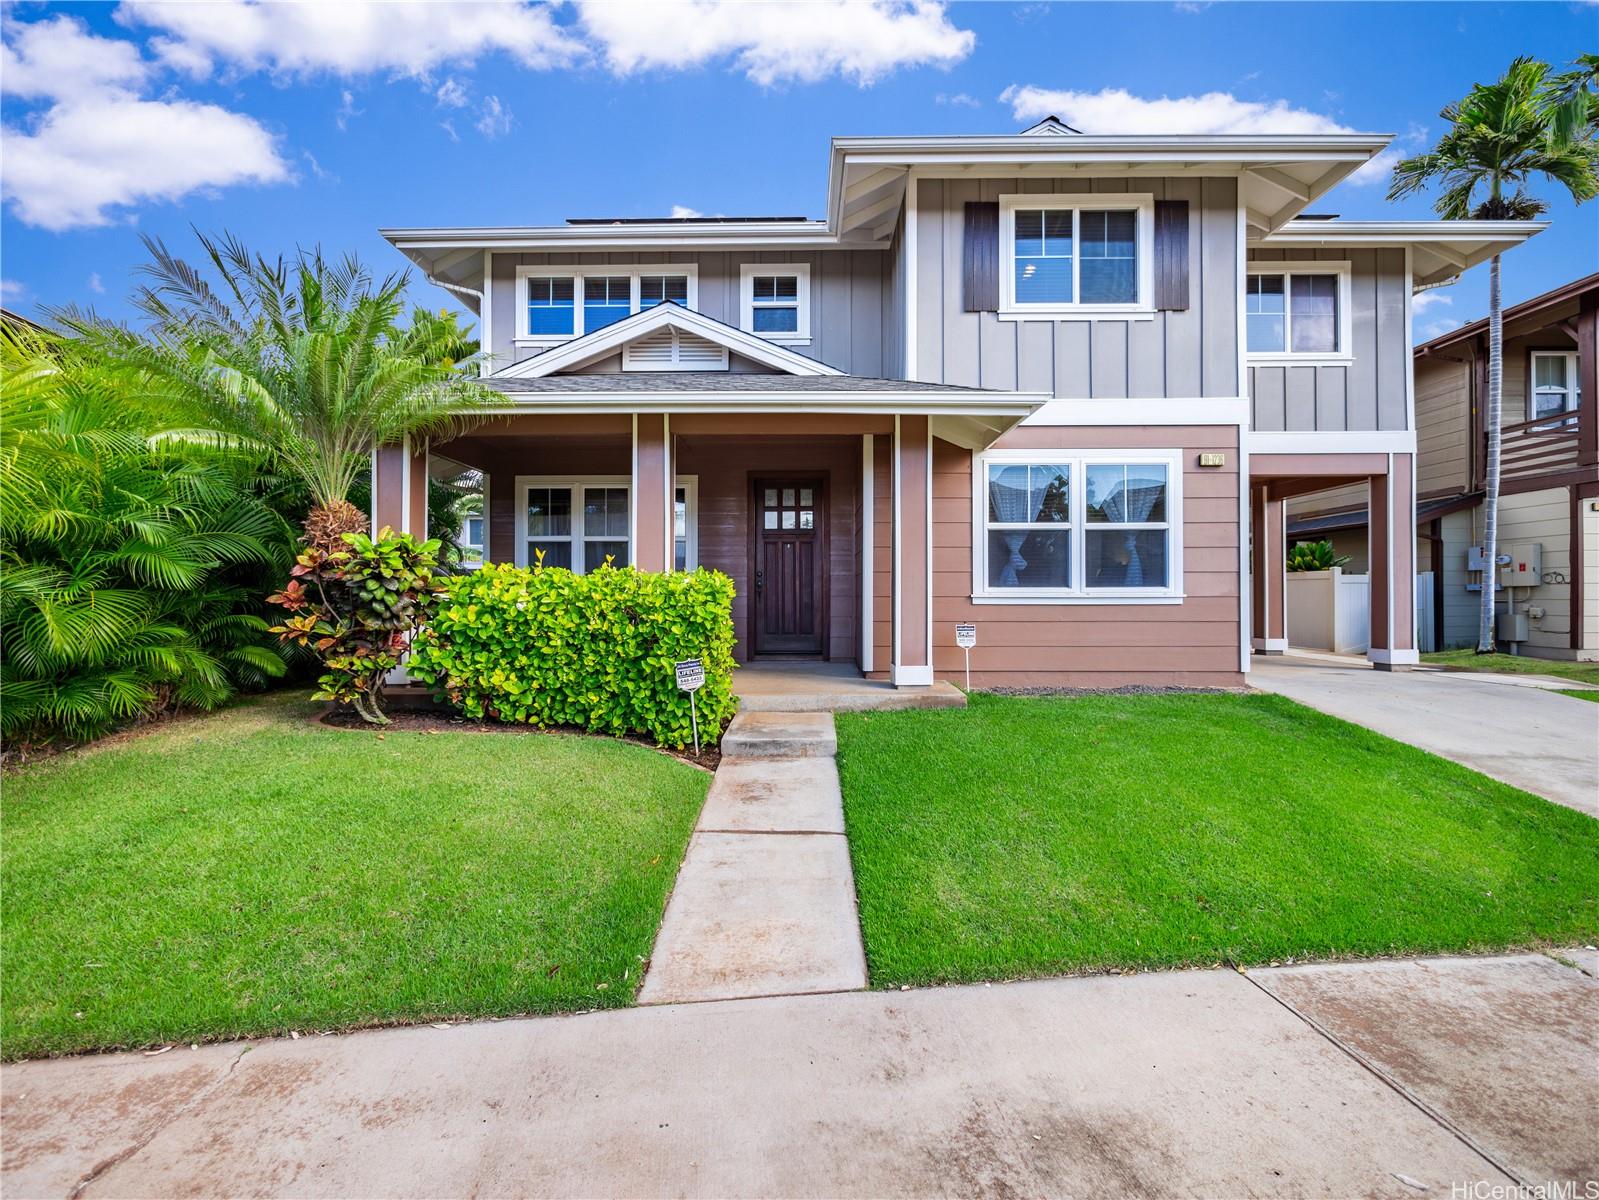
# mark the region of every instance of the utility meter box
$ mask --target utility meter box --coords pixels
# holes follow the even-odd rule
[[[1503,587],[1536,587],[1542,581],[1541,543],[1512,543],[1504,546],[1501,551],[1501,561],[1499,582]]]
[[[1499,641],[1513,643],[1525,643],[1528,639],[1528,620],[1525,612],[1499,613],[1496,619],[1496,636]]]

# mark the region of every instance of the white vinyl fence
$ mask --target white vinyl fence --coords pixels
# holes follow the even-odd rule
[[[1364,653],[1370,646],[1369,616],[1370,612],[1369,576],[1345,574],[1339,567],[1324,571],[1287,573],[1287,617],[1289,645],[1293,647],[1324,650],[1339,653]],[[1433,623],[1432,574],[1428,572],[1416,576],[1415,613],[1419,651],[1432,651]]]

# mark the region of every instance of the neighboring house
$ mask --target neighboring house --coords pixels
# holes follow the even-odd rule
[[[1499,553],[1514,558],[1500,581],[1498,613],[1505,618],[1513,604],[1517,618],[1499,629],[1501,648],[1549,658],[1599,660],[1599,416],[1594,398],[1599,320],[1599,274],[1593,274],[1514,306],[1504,312],[1501,489],[1498,530]],[[1420,345],[1414,355],[1418,438],[1417,569],[1433,572],[1434,644],[1443,647],[1475,645],[1477,639],[1486,444],[1487,326],[1486,317]],[[1363,570],[1368,555],[1365,498],[1342,491],[1307,498],[1294,506],[1289,525],[1290,540],[1328,539],[1352,560],[1347,570]]]
[[[824,218],[577,219],[557,228],[387,228],[384,237],[481,317],[494,386],[513,406],[447,443],[385,447],[376,458],[375,519],[420,531],[428,457],[443,455],[485,473],[489,561],[593,568],[607,559],[654,571],[712,566],[735,579],[738,659],[828,658],[910,687],[961,672],[953,625],[977,624],[971,679],[979,686],[1239,685],[1253,648],[1282,650],[1285,498],[1343,481],[1371,488],[1380,513],[1371,659],[1397,667],[1417,660],[1409,602],[1415,438],[1409,361],[1411,292],[1524,241],[1538,223],[1350,222],[1299,217],[1304,208],[1387,146],[1387,135],[1081,136],[1052,119],[1016,135],[834,139]]]

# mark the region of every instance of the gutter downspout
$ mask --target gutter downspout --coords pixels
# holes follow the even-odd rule
[[[476,307],[480,320],[484,302],[484,293],[478,290],[445,281],[431,274],[425,274],[424,277],[427,282],[449,292],[474,298],[477,302]],[[488,374],[486,357],[483,339],[480,335],[479,368],[480,377]]]

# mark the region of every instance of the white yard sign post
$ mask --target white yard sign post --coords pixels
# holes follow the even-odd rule
[[[694,693],[704,684],[704,672],[702,659],[689,659],[675,663],[676,682],[679,689],[689,693],[691,708],[691,720],[696,758],[700,755],[700,743],[697,725],[697,712]]]
[[[970,675],[970,649],[976,645],[976,628],[974,624],[956,624],[955,629],[955,640],[957,647],[962,648],[965,653],[966,692],[970,692],[971,688]]]

